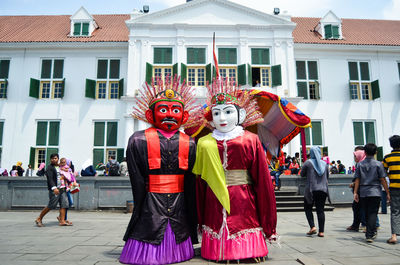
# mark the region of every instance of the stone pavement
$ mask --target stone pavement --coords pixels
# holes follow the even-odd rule
[[[57,211],[51,211],[44,219],[45,227],[39,228],[34,225],[34,219],[39,215],[39,211],[14,211],[0,212],[0,264],[30,264],[62,265],[69,264],[94,264],[98,265],[111,264],[119,264],[118,260],[123,244],[122,238],[130,218],[130,214],[103,211],[93,212],[86,212],[70,211],[69,216],[74,225],[69,227],[59,227],[56,219]],[[280,248],[277,244],[269,246],[270,252],[267,261],[261,264],[330,264],[400,264],[400,244],[390,245],[385,242],[390,237],[390,215],[379,215],[381,226],[377,239],[371,245],[365,242],[364,234],[360,232],[346,232],[345,228],[352,222],[352,212],[350,208],[338,208],[331,212],[326,212],[326,225],[324,238],[304,236],[308,229],[308,227],[304,213],[278,213],[278,232],[281,236]],[[198,255],[195,258],[182,264],[217,264],[203,259]],[[198,254],[200,245],[195,246],[197,254]]]

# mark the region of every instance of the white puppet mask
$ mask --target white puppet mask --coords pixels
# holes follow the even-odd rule
[[[212,116],[213,120],[209,123],[219,131],[225,133],[232,131],[234,129],[244,121],[246,116],[246,112],[243,108],[238,108],[232,104],[220,104],[212,107]]]

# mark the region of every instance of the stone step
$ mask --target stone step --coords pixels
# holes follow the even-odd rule
[[[304,207],[277,207],[277,212],[304,212]],[[331,206],[325,206],[325,211],[332,211],[336,208],[335,207]],[[314,213],[316,211],[315,206],[313,209]]]
[[[303,207],[304,205],[304,201],[277,201],[276,204],[277,207]]]
[[[304,196],[302,195],[283,195],[279,196],[276,196],[276,200],[277,202],[280,201],[304,201]]]
[[[293,196],[298,195],[298,193],[297,189],[295,190],[282,190],[282,189],[278,191],[275,191],[275,195],[276,197],[281,196]]]

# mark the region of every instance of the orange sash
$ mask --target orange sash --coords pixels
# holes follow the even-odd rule
[[[149,192],[160,193],[176,193],[183,192],[184,190],[184,176],[183,174],[181,175],[149,175],[149,189],[148,187]]]

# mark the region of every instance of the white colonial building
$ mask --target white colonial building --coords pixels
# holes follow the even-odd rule
[[[331,11],[321,18],[290,17],[286,14],[268,14],[224,0],[194,0],[175,7],[152,13],[135,10],[130,15],[91,15],[83,7],[70,16],[0,16],[0,131],[1,167],[9,169],[18,161],[36,166],[48,160],[49,153],[56,152],[73,160],[78,167],[87,159],[93,159],[94,163],[105,162],[110,155],[116,155],[121,161],[129,137],[134,131],[146,128],[146,123],[133,120],[130,115],[137,91],[145,81],[150,81],[152,77],[179,74],[195,87],[200,101],[204,98],[204,87],[214,74],[212,55],[212,36],[216,34],[216,51],[221,75],[232,78],[245,87],[252,87],[259,83],[262,89],[286,98],[311,118],[313,127],[306,131],[307,145],[318,145],[328,150],[331,159],[340,160],[347,166],[352,165],[352,152],[355,146],[374,141],[383,153],[390,152],[388,137],[400,133],[400,21],[340,19]],[[300,137],[296,137],[285,149],[291,155],[300,150]]]

